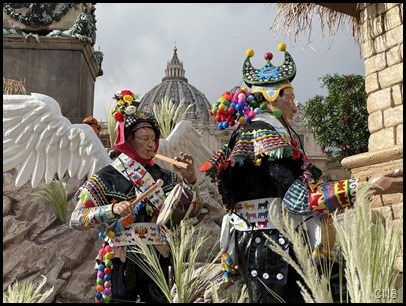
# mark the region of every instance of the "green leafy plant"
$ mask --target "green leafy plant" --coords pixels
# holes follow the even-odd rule
[[[68,198],[67,191],[66,182],[59,180],[54,179],[51,183],[40,186],[38,190],[34,195],[38,196],[46,200],[52,204],[56,212],[58,218],[65,224],[67,220],[67,212]]]
[[[186,118],[187,113],[194,104],[190,104],[186,106],[184,102],[184,97],[177,105],[171,100],[169,100],[166,96],[162,99],[160,104],[153,104],[153,112],[159,124],[163,139],[169,136],[171,132],[175,127],[177,123]]]
[[[9,285],[7,289],[3,294],[3,303],[44,303],[46,299],[54,290],[53,286],[49,289],[44,292],[42,292],[44,286],[47,280],[46,276],[42,275],[41,274],[42,280],[38,285],[34,291],[34,283],[26,281],[20,282],[16,281],[11,285]]]
[[[365,85],[364,78],[359,75],[340,75],[336,74],[332,75],[327,74],[320,79],[323,87],[327,87],[328,95],[325,97],[318,95],[308,100],[304,105],[304,115],[307,122],[307,126],[312,129],[317,143],[321,146],[323,151],[328,148],[334,151],[334,156],[339,163],[343,158],[368,151],[368,142],[370,134],[368,127],[367,95],[365,91]]]
[[[166,237],[168,246],[172,257],[172,263],[174,282],[174,286],[176,286],[176,293],[172,296],[171,289],[159,264],[159,261],[154,246],[145,244],[138,236],[134,235],[134,239],[137,239],[137,244],[131,247],[129,258],[148,274],[151,278],[160,288],[170,303],[190,303],[194,301],[202,289],[210,285],[207,282],[206,278],[213,269],[216,262],[220,255],[220,251],[215,253],[214,248],[219,246],[215,245],[207,257],[207,261],[203,263],[197,263],[197,259],[200,254],[205,243],[209,237],[205,233],[201,227],[189,225],[186,221],[181,221],[181,224],[170,232],[168,232]]]

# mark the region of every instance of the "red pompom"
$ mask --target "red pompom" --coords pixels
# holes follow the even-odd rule
[[[270,52],[266,52],[264,56],[265,60],[272,60],[273,56],[274,55]]]

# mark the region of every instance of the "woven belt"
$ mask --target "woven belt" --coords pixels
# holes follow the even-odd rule
[[[280,198],[263,198],[261,199],[243,201],[236,203],[236,208],[237,212],[233,215],[230,221],[233,225],[236,230],[242,231],[255,230],[270,229],[274,229],[275,227],[270,220],[268,216],[269,212],[269,205],[281,205],[281,201]]]

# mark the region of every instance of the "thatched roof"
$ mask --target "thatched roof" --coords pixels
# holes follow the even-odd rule
[[[361,42],[361,33],[359,13],[359,4],[323,3],[319,4],[315,3],[272,3],[276,6],[277,10],[276,16],[271,26],[270,30],[274,32],[280,32],[282,28],[286,30],[287,35],[292,37],[295,43],[300,33],[308,33],[308,41],[310,44],[313,27],[313,22],[320,22],[321,31],[323,36],[327,29],[329,37],[333,37],[339,28],[345,26],[352,26],[352,35],[356,45],[360,50]]]
[[[3,95],[14,95],[19,94],[24,95],[26,94],[26,90],[22,81],[13,80],[11,79],[7,79],[3,78]]]

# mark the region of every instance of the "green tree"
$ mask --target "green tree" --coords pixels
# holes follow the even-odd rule
[[[368,151],[368,141],[370,134],[368,127],[367,95],[365,91],[365,84],[363,76],[351,74],[352,75],[341,75],[335,74],[332,76],[328,74],[318,79],[322,82],[322,88],[326,87],[329,94],[325,97],[318,95],[308,100],[304,106],[304,115],[308,125],[312,130],[314,134],[316,142],[321,146],[323,151],[328,147],[336,150],[334,157],[340,162],[343,158]]]

